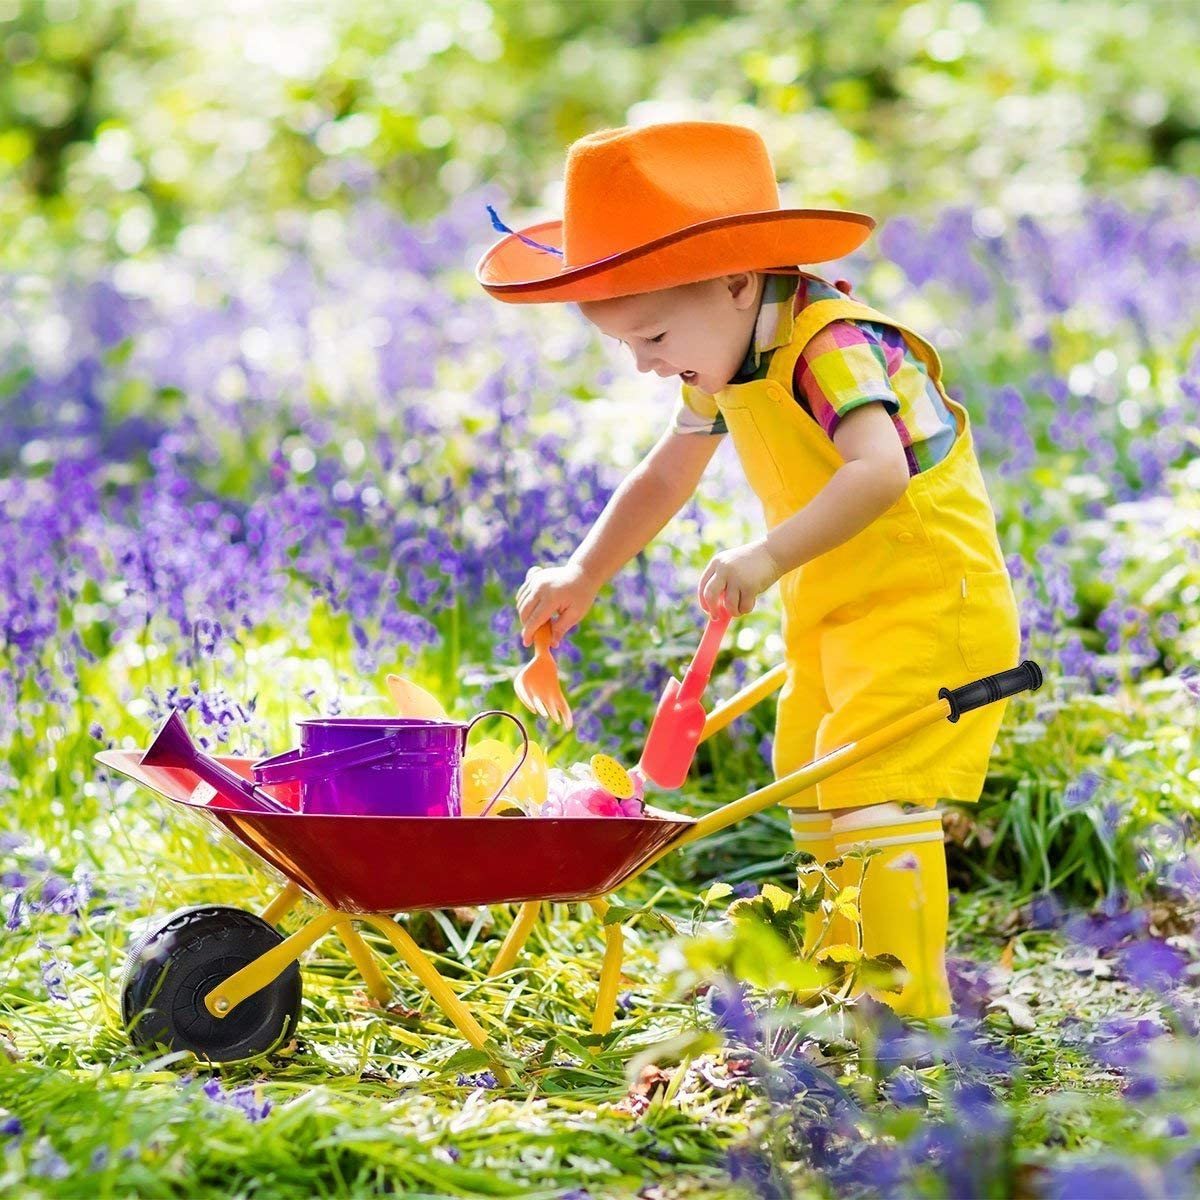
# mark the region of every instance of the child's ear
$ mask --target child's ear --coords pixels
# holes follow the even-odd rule
[[[726,276],[727,285],[736,308],[749,308],[757,297],[759,282],[763,277],[756,272],[740,272]]]

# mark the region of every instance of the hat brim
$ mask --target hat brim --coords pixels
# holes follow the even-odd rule
[[[837,260],[862,245],[877,223],[868,215],[850,211],[814,209],[774,209],[705,221],[598,261],[563,270],[560,257],[528,245],[516,234],[505,235],[480,258],[475,271],[477,281],[493,296],[508,303],[532,303],[592,301],[668,288],[745,270],[767,270],[774,266],[807,265]],[[563,221],[555,220],[531,226],[518,232],[539,243],[561,249]]]

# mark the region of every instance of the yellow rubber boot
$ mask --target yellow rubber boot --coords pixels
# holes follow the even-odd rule
[[[948,1016],[952,1008],[945,963],[948,916],[948,885],[940,810],[905,811],[897,804],[882,804],[845,813],[834,819],[832,834],[839,855],[863,846],[878,848],[880,853],[869,859],[859,898],[864,952],[869,958],[888,953],[902,962],[910,978],[898,996],[868,989],[875,998],[890,1005],[899,1015],[930,1019]]]
[[[795,850],[811,853],[822,866],[837,857],[833,841],[832,814],[813,810],[793,809],[789,813]],[[822,948],[843,944],[858,946],[858,934],[854,923],[842,914],[835,912],[831,916],[821,908],[805,917],[804,951],[806,955],[811,955],[819,939]],[[844,864],[827,871],[839,892],[847,884],[848,867]],[[817,876],[810,874],[806,875],[798,870],[798,886],[805,891],[811,891],[815,885]]]

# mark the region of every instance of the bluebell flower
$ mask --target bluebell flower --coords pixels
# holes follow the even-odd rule
[[[1042,1194],[1046,1200],[1153,1200],[1151,1196],[1133,1169],[1116,1160],[1107,1161],[1055,1166],[1049,1168],[1042,1182]]]
[[[201,1090],[206,1097],[213,1103],[239,1111],[248,1121],[255,1122],[263,1120],[271,1112],[272,1104],[268,1099],[260,1098],[255,1087],[248,1085],[225,1091],[216,1077],[207,1079]]]
[[[947,975],[955,1011],[962,1016],[978,1020],[984,1016],[993,995],[993,988],[987,968],[970,960],[949,955],[946,960]]]
[[[761,1147],[743,1144],[732,1148],[726,1153],[725,1166],[732,1181],[750,1189],[759,1200],[790,1200],[792,1193],[790,1186],[780,1176],[774,1161]]]
[[[497,1077],[490,1071],[485,1071],[475,1074],[458,1074],[457,1079],[457,1085],[461,1087],[481,1088],[490,1090],[498,1087]]]
[[[1147,924],[1146,914],[1136,910],[1114,912],[1100,911],[1073,917],[1064,924],[1063,931],[1068,938],[1098,951],[1110,951],[1129,938],[1144,931]]]
[[[1120,966],[1123,975],[1138,987],[1161,991],[1181,980],[1186,972],[1188,964],[1188,957],[1159,938],[1148,937],[1123,949],[1120,956]]]
[[[927,1103],[926,1094],[919,1081],[909,1070],[899,1069],[887,1080],[883,1090],[886,1098],[900,1107],[925,1107]]]
[[[724,976],[708,990],[707,1001],[717,1026],[729,1038],[750,1047],[757,1046],[762,1036],[756,1016],[747,999],[747,990],[742,983]]]
[[[864,1140],[849,1148],[843,1157],[828,1160],[823,1168],[840,1194],[852,1194],[865,1190],[886,1200],[900,1200],[912,1194],[910,1184],[910,1171],[903,1148],[882,1142]]]
[[[1066,808],[1075,809],[1083,807],[1090,803],[1102,781],[1100,775],[1091,769],[1087,769],[1068,785],[1064,793],[1063,801]]]
[[[35,1144],[29,1167],[30,1174],[47,1179],[65,1179],[71,1175],[71,1169],[65,1160],[57,1151],[47,1137],[42,1136]]]

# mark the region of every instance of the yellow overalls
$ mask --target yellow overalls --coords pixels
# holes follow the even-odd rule
[[[1017,665],[1020,649],[1019,613],[997,535],[995,519],[975,454],[968,412],[942,388],[940,358],[928,342],[896,320],[848,298],[813,301],[794,316],[790,339],[773,352],[766,378],[727,387],[712,397],[685,386],[684,401],[707,415],[722,413],[749,483],[761,502],[768,527],[774,527],[809,503],[844,462],[832,440],[792,394],[793,370],[804,347],[823,326],[838,319],[866,320],[895,327],[921,361],[958,424],[957,438],[947,457],[916,476],[893,506],[855,537],[786,574],[780,582],[788,676],[778,701],[772,768],[778,777],[935,699],[939,690]],[[930,805],[941,799],[977,802],[1007,701],[1000,701],[922,731],[787,802],[788,808],[835,809],[898,801]]]

